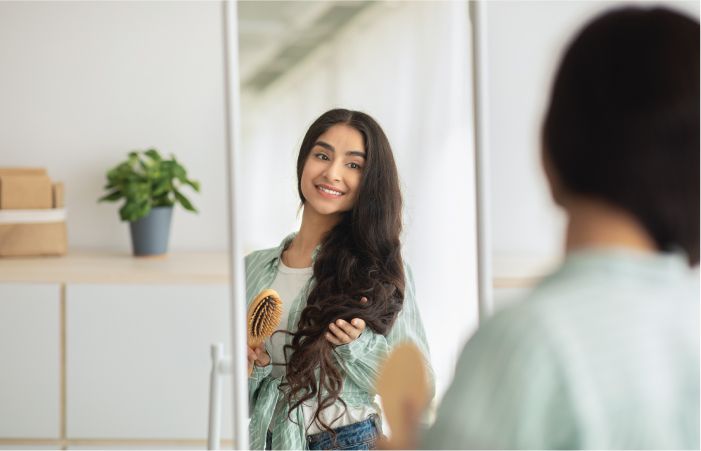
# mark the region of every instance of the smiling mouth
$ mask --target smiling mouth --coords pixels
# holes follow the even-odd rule
[[[330,187],[322,185],[317,185],[316,188],[322,193],[330,196],[334,196],[339,197],[337,196],[342,196],[344,193],[333,189]]]

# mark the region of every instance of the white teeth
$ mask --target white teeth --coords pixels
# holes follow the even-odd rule
[[[326,193],[339,196],[343,194],[343,193],[336,191],[331,190],[323,187],[322,186],[318,186],[318,189]]]

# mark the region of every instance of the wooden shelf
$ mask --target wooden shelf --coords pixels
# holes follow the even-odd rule
[[[175,252],[156,257],[135,257],[125,252],[86,250],[71,250],[65,257],[21,257],[0,258],[0,282],[47,283],[84,283],[107,284],[111,283],[214,284],[227,284],[229,279],[227,252]],[[555,257],[545,258],[541,257],[507,256],[494,256],[493,273],[494,288],[528,287],[533,285],[558,265],[560,258]]]
[[[119,283],[148,284],[227,284],[229,279],[227,252],[175,252],[155,257],[134,257],[130,254],[110,251],[70,250],[66,256],[56,257],[20,257],[0,258],[0,282],[41,283],[76,283],[105,284]]]

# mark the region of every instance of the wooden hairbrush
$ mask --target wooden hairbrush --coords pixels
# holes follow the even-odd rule
[[[258,347],[269,337],[273,334],[278,327],[282,314],[282,302],[278,293],[274,290],[270,289],[265,289],[254,300],[251,304],[248,310],[248,319],[247,323],[248,329],[248,346],[254,349]]]

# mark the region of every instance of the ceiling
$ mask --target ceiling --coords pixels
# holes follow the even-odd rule
[[[279,77],[301,61],[316,48],[333,37],[357,14],[375,2],[372,1],[261,1],[238,1],[240,76],[243,88],[259,91],[264,89]]]

